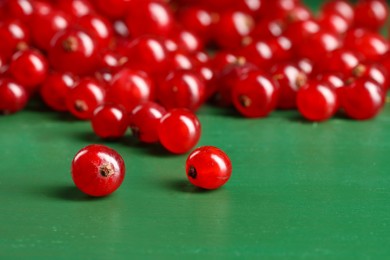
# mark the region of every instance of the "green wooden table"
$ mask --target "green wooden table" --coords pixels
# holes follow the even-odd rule
[[[74,120],[69,116],[47,111],[39,106],[31,106],[28,110],[12,116],[0,117],[0,259],[20,258],[51,259],[55,256],[60,259],[87,259],[138,258],[161,259],[217,258],[224,259],[239,256],[254,259],[255,257],[301,259],[335,258],[340,259],[385,259],[389,257],[390,235],[390,107],[386,107],[381,115],[372,121],[358,122],[338,117],[321,124],[309,123],[301,119],[297,112],[277,112],[263,120],[249,120],[241,118],[231,111],[204,106],[198,113],[203,126],[203,134],[199,145],[213,145],[224,149],[232,159],[234,169],[232,178],[225,187],[213,192],[199,191],[187,183],[184,168],[186,156],[171,156],[157,145],[145,146],[136,143],[129,135],[118,142],[104,142],[93,136],[89,123]],[[121,188],[114,195],[101,199],[92,199],[81,194],[73,185],[70,174],[71,159],[79,149],[91,143],[102,143],[114,148],[123,155],[127,168],[127,175]]]

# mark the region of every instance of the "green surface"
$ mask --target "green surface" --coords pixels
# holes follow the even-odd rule
[[[390,191],[389,155],[390,147],[390,106],[375,121],[359,122],[338,118],[322,124],[307,123],[295,112],[277,112],[267,119],[257,120],[243,119],[228,111],[207,107],[198,112],[204,131],[199,145],[215,145],[225,150],[232,159],[234,169],[232,178],[224,188],[213,192],[201,192],[187,183],[184,171],[185,156],[171,156],[157,146],[142,146],[133,141],[129,135],[118,143],[108,143],[95,138],[88,123],[76,121],[65,115],[33,109],[11,116],[0,117],[0,173],[0,259],[20,258],[51,259],[55,256],[59,259],[89,259],[138,258],[159,259],[217,258],[223,259],[241,256],[252,259],[256,257],[292,259],[388,259],[390,254]],[[114,148],[123,155],[127,168],[127,175],[121,188],[112,196],[102,199],[91,199],[80,193],[73,185],[70,174],[70,163],[77,150],[91,143],[102,143]],[[320,1],[305,1],[315,6]]]
[[[217,146],[225,150],[232,159],[234,169],[232,178],[224,188],[213,192],[202,192],[187,184],[184,170],[185,156],[171,156],[157,146],[142,146],[133,141],[129,135],[118,143],[106,143],[122,154],[127,165],[127,175],[121,188],[112,196],[102,199],[90,199],[74,188],[70,174],[70,162],[80,148],[91,143],[104,143],[93,135],[88,122],[79,122],[53,112],[29,110],[12,116],[0,117],[0,141],[1,145],[0,186],[1,221],[0,228],[0,260],[23,256],[40,259],[56,255],[64,260],[72,257],[106,259],[129,256],[155,258],[224,258],[237,256],[274,258],[279,257],[297,258],[384,259],[389,254],[390,212],[389,205],[390,197],[389,152],[390,106],[375,120],[364,122],[336,118],[320,125],[303,121],[296,112],[277,112],[267,119],[248,120],[237,117],[232,111],[206,107],[198,112],[204,129],[200,144]]]

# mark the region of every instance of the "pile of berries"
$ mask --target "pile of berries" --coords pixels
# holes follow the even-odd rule
[[[325,121],[339,111],[352,119],[363,120],[375,117],[384,105],[389,83],[390,61],[389,42],[379,33],[388,18],[389,10],[385,0],[358,0],[355,4],[344,0],[333,0],[324,3],[316,15],[299,0],[55,0],[0,0],[0,113],[11,114],[23,109],[31,97],[38,96],[53,110],[70,113],[79,119],[91,121],[93,130],[99,137],[112,139],[123,136],[129,127],[141,142],[150,143],[159,142],[170,152],[178,154],[186,153],[195,147],[201,135],[201,127],[195,112],[207,101],[223,107],[233,106],[243,117],[256,118],[265,117],[276,109],[296,109],[309,121]]]

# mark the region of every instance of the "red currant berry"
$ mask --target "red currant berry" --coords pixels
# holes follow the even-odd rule
[[[350,25],[346,19],[341,16],[337,14],[325,14],[320,17],[319,22],[320,27],[324,30],[326,30],[336,34],[344,34],[350,27]]]
[[[240,59],[237,56],[230,52],[222,51],[215,53],[215,56],[210,60],[210,64],[211,68],[217,73],[220,73],[223,69],[229,65],[236,63],[239,63],[238,59]]]
[[[342,48],[331,52],[323,56],[321,60],[316,64],[315,69],[316,72],[327,72],[340,73],[345,78],[349,78],[352,74],[352,70],[361,62],[362,58],[359,53]]]
[[[12,59],[9,70],[17,82],[24,86],[27,91],[31,93],[35,91],[38,86],[44,82],[47,76],[48,70],[48,65],[46,59],[40,52],[33,50],[28,50],[24,51],[21,51],[15,54]]]
[[[69,27],[71,20],[66,14],[61,11],[56,9],[53,9],[48,12],[39,13],[35,11],[29,22],[30,29],[33,43],[39,48],[47,51],[50,47],[50,42],[53,37],[56,33],[65,29]]]
[[[325,15],[338,15],[342,17],[347,21],[348,25],[352,25],[354,18],[354,9],[352,5],[349,1],[345,0],[332,0],[325,3],[324,4],[321,9],[322,9],[322,14]]]
[[[162,145],[169,151],[176,154],[182,154],[187,152],[193,148],[198,142],[200,138],[201,132],[201,126],[199,121],[195,114],[190,111],[186,109],[173,109],[164,115],[161,119],[160,124],[158,130],[159,139]]]
[[[274,83],[271,77],[262,72],[258,71],[254,71],[249,73],[246,77],[238,81],[233,88],[232,93],[232,97],[233,103],[236,109],[243,115],[250,118],[265,117],[272,111],[276,108],[278,97],[278,88]]]
[[[298,90],[297,97],[297,106],[300,113],[307,119],[311,121],[323,121],[328,119],[334,115],[337,111],[338,107],[338,103],[336,91],[328,85],[317,81],[310,81]]]
[[[34,9],[32,1],[26,0],[14,0],[12,1],[5,1],[5,10],[6,14],[10,17],[15,17],[15,19],[19,20],[26,23],[31,16],[34,11]]]
[[[354,68],[352,73],[354,77],[359,78],[365,78],[370,79],[375,82],[382,87],[385,92],[390,86],[390,79],[387,71],[379,64],[359,64]]]
[[[123,69],[115,74],[111,82],[107,92],[107,102],[109,102],[123,106],[129,114],[138,104],[145,102],[153,100],[155,93],[155,88],[152,80],[147,74],[142,71],[138,71],[127,69]]]
[[[309,20],[294,22],[296,23],[291,23],[285,30],[283,34],[285,36],[290,39],[290,40],[294,46],[298,46],[306,39],[310,36],[320,31],[320,25],[316,21],[309,19]]]
[[[341,46],[341,42],[337,35],[330,32],[324,31],[320,31],[312,35],[307,38],[299,45],[298,52],[301,57],[307,58],[315,62],[319,60],[327,53],[333,51],[337,49]]]
[[[197,110],[201,106],[205,100],[205,93],[206,89],[205,84],[200,75],[194,72],[181,70],[177,70],[169,74],[163,82],[159,85],[158,90],[158,99],[163,106],[167,109],[178,108],[186,108],[193,111]]]
[[[253,42],[248,45],[244,47],[238,51],[240,55],[241,56],[245,58],[245,60],[259,67],[260,68],[266,69],[273,64],[275,56],[275,52],[278,47],[275,42],[271,40],[267,41],[260,40],[260,41]]]
[[[102,138],[106,138],[113,139],[122,137],[125,133],[127,129],[128,125],[128,119],[126,111],[121,107],[117,105],[109,104],[105,104],[96,108],[91,119],[91,123],[94,133],[98,136]]]
[[[188,157],[186,161],[186,172],[188,179],[191,183],[197,187],[210,190],[217,189],[224,185],[230,178],[232,173],[232,165],[230,160],[226,153],[219,149],[215,147],[211,146],[203,146],[193,151]]]
[[[343,78],[340,74],[334,73],[322,73],[317,75],[316,74],[315,80],[316,80],[321,83],[323,83],[337,90],[337,89],[342,87],[345,86]]]
[[[10,58],[15,51],[19,50],[26,49],[29,42],[29,31],[23,24],[16,20],[12,20],[10,21],[6,21],[0,24],[0,54],[6,59]]]
[[[377,33],[368,31],[363,29],[357,29],[347,32],[344,42],[344,47],[351,50],[359,53],[366,59],[370,61],[376,61],[380,60],[383,56],[385,54],[389,51],[389,44],[386,39]]]
[[[170,59],[171,59],[170,64],[172,70],[178,69],[178,70],[182,69],[183,70],[190,70],[194,68],[196,62],[194,58],[184,52],[179,51],[175,51],[177,52],[172,53]]]
[[[196,6],[192,6],[187,8],[179,10],[178,17],[179,22],[183,25],[183,27],[193,32],[200,37],[205,41],[209,40],[211,37],[211,29],[213,22],[213,17],[212,13],[205,9]]]
[[[222,70],[218,75],[216,79],[217,89],[216,97],[216,101],[219,106],[230,106],[232,103],[232,90],[238,81],[243,78],[249,73],[253,71],[257,71],[258,67],[250,63],[245,62],[245,59],[239,59],[236,63],[229,65]]]
[[[125,166],[123,158],[114,150],[102,145],[90,145],[80,150],[75,156],[72,162],[71,172],[73,180],[78,189],[90,196],[99,197],[105,196],[110,194],[117,190],[123,182],[125,175]]]
[[[386,1],[382,0],[360,0],[355,8],[355,26],[358,27],[368,28],[369,29],[375,31],[379,30],[386,22],[389,15],[389,9]]]
[[[113,41],[113,33],[114,35],[113,29],[109,21],[105,17],[94,14],[89,14],[84,16],[83,16],[78,19],[78,25],[82,27],[90,36],[94,37],[94,39],[99,48],[109,48]]]
[[[214,39],[221,48],[231,49],[235,49],[241,47],[243,42],[243,38],[249,35],[252,30],[253,30],[255,23],[251,16],[241,12],[235,11],[231,11],[222,13],[218,21],[214,26],[213,30],[214,32]]]
[[[127,58],[126,57],[119,54],[115,51],[109,50],[103,50],[99,55],[99,67],[102,71],[117,72],[123,68],[125,63],[127,62]]]
[[[179,50],[181,50],[188,53],[193,53],[197,51],[201,51],[203,49],[204,45],[203,41],[197,36],[191,32],[186,30],[179,30],[179,31],[175,33],[172,36],[175,43],[176,41]]]
[[[11,114],[19,111],[23,109],[26,105],[28,101],[28,94],[24,88],[17,83],[10,79],[6,78],[2,78],[0,81],[0,113],[5,114]]]
[[[146,102],[141,104],[134,108],[129,117],[130,127],[134,136],[142,142],[149,143],[154,143],[159,141],[158,133],[158,129],[160,120],[166,113],[166,109],[156,103],[152,102]]]
[[[348,117],[359,120],[363,120],[370,119],[376,116],[380,111],[384,104],[384,93],[382,89],[378,84],[371,80],[366,78],[361,78],[352,81],[347,87],[342,88],[341,105],[345,112]]]
[[[295,65],[292,63],[282,63],[278,64],[271,68],[271,72],[273,79],[279,87],[279,94],[278,103],[277,107],[281,109],[291,109],[296,108],[296,98],[297,92],[299,88],[306,84],[307,78],[305,74]]]
[[[167,4],[162,1],[154,0],[132,0],[126,20],[126,23],[130,33],[134,37],[138,37],[144,35],[167,36],[171,34],[174,30],[175,22],[173,14],[171,10]]]
[[[99,12],[103,14],[105,16],[112,19],[121,19],[125,17],[129,9],[131,0],[95,0],[94,3]]]
[[[70,89],[67,96],[66,103],[68,110],[75,116],[80,119],[90,119],[93,115],[94,110],[100,105],[103,104],[105,97],[105,93],[104,89],[97,81],[90,78],[84,78],[77,83],[74,88]]]
[[[281,36],[284,30],[282,22],[280,20],[268,19],[261,19],[255,26],[252,30],[250,34],[250,39],[251,37],[253,41],[258,41],[263,39],[267,39],[275,37]]]
[[[92,73],[96,68],[98,64],[97,53],[97,46],[93,39],[87,34],[81,30],[68,29],[57,33],[51,41],[51,48],[49,49],[48,56],[51,66],[55,69],[61,72],[69,72],[78,75],[86,75]]]
[[[81,17],[90,14],[94,12],[94,9],[89,0],[57,0],[57,7],[65,13],[69,14],[73,17]]]
[[[127,49],[128,50],[127,54],[128,62],[127,64],[130,68],[135,69],[142,70],[154,76],[156,75],[165,74],[168,66],[167,51],[162,41],[155,37],[149,36],[144,36],[139,38],[134,39],[130,44]]]
[[[57,111],[63,111],[63,112],[67,111],[66,100],[68,93],[69,89],[73,88],[75,84],[75,79],[71,74],[63,73],[53,73],[48,76],[46,80],[43,84],[40,90],[40,93],[43,100],[49,107]]]

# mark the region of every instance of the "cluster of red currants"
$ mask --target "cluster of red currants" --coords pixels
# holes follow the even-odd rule
[[[253,118],[265,117],[275,109],[298,109],[305,118],[312,121],[322,121],[330,118],[338,111],[342,111],[350,118],[361,120],[374,118],[384,105],[389,82],[390,60],[389,43],[379,32],[387,20],[389,11],[385,0],[360,0],[353,4],[345,0],[333,0],[324,3],[318,15],[314,14],[299,0],[51,0],[0,0],[0,112],[7,114],[14,113],[24,108],[29,99],[37,93],[48,106],[56,111],[69,112],[79,119],[91,120],[94,133],[103,138],[117,138],[124,135],[129,126],[135,136],[145,143],[159,142],[172,153],[181,154],[192,150],[200,139],[201,127],[195,113],[207,100],[224,107],[233,105],[243,116]],[[186,174],[195,175],[191,167]]]

